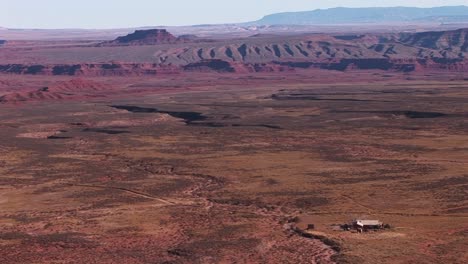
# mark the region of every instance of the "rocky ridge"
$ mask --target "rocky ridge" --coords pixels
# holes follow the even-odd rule
[[[184,36],[177,38],[165,30],[156,29],[136,32],[119,38],[111,42],[105,42],[97,47],[84,48],[80,53],[79,61],[75,63],[14,63],[0,64],[0,72],[14,74],[53,75],[88,76],[125,76],[165,74],[174,74],[189,71],[236,73],[275,72],[311,69],[321,69],[342,71],[353,70],[378,70],[408,72],[429,70],[464,71],[468,70],[468,28],[451,31],[391,34],[335,35],[271,36],[256,36],[251,38],[211,41],[197,40],[196,36]],[[112,60],[108,62],[91,62],[96,55],[102,53],[101,49],[114,57],[122,56],[122,60]],[[68,48],[54,52],[54,58],[69,56]]]

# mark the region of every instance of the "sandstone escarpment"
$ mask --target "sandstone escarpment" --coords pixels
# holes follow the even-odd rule
[[[148,30],[137,30],[133,33],[127,34],[129,35],[119,37],[112,41],[102,43],[101,46],[124,45],[151,45],[162,44],[175,43],[179,41],[179,39],[164,29],[152,29]]]
[[[341,71],[356,70],[374,70],[408,72],[430,70],[457,71],[467,71],[468,28],[452,31],[392,34],[328,35],[324,34],[296,36],[268,36],[259,35],[249,38],[234,39],[204,40],[188,34],[177,38],[165,30],[154,30],[142,30],[103,44],[77,47],[41,48],[17,48],[6,46],[0,56],[0,72],[13,74],[89,76],[129,76],[167,74],[176,74],[182,72],[246,73],[255,72],[275,72],[310,69],[321,69]],[[17,59],[23,55],[23,60]],[[35,63],[23,62],[29,60]]]
[[[400,39],[400,41],[406,44],[419,47],[445,51],[450,52],[461,53],[468,52],[468,29],[464,28],[466,29],[462,29],[451,31],[429,32],[424,32],[413,34],[403,34]]]

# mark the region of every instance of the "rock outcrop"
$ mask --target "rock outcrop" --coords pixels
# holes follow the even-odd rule
[[[0,65],[0,73],[9,74],[22,74],[68,76],[133,76],[178,74],[186,72],[241,73],[272,72],[297,71],[300,70],[319,69],[340,71],[359,70],[375,70],[401,72],[410,73],[410,72],[430,70],[433,71],[447,71],[460,72],[468,70],[468,60],[464,59],[401,59],[379,58],[363,58],[347,59],[333,59],[302,61],[287,60],[255,63],[245,62],[236,62],[227,60],[215,59],[208,59],[184,65],[171,65],[144,63],[127,63],[115,64],[111,67],[107,64],[44,65],[9,64],[5,65]]]
[[[408,45],[430,49],[445,51],[456,53],[464,52],[468,52],[468,29],[468,28],[451,31],[429,32],[424,32],[412,34],[403,34],[400,39],[401,42]]]
[[[175,37],[165,30],[149,30],[139,31],[106,43],[99,47],[85,47],[81,49],[76,63],[53,63],[47,56],[48,64],[8,63],[0,64],[0,73],[84,76],[129,76],[167,74],[175,74],[186,71],[228,73],[265,72],[275,72],[308,69],[324,69],[340,71],[357,70],[374,70],[408,72],[429,70],[464,71],[468,70],[468,28],[451,31],[393,34],[333,35],[277,36],[259,36],[252,38],[221,40],[210,42],[200,40],[193,36]],[[68,48],[62,48],[53,54],[68,62],[70,54]],[[37,57],[39,53],[27,55],[38,61]],[[102,63],[94,62],[97,55]]]
[[[178,38],[173,35],[164,29],[151,29],[149,30],[137,30],[133,33],[123,36],[119,37],[112,41],[103,43],[100,45],[146,45],[167,44],[179,42]]]

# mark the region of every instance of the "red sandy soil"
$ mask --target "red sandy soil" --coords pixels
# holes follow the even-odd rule
[[[21,102],[5,100],[0,113],[0,166],[2,189],[0,203],[5,209],[0,217],[0,262],[9,263],[120,263],[375,263],[376,259],[384,263],[417,261],[455,263],[463,258],[466,206],[463,199],[465,134],[462,120],[465,113],[465,76],[456,73],[423,75],[374,71],[342,71],[306,70],[284,74],[272,73],[244,74],[185,73],[152,77],[92,77],[25,75],[0,75],[1,93],[22,92],[49,87],[51,93],[68,94],[69,98],[33,97]],[[391,232],[361,236],[329,230],[331,224],[346,221],[355,214],[370,214],[397,227]],[[116,103],[184,112],[197,111],[210,117],[198,125],[188,125],[179,118],[163,113],[135,113],[110,107]],[[304,237],[295,229],[295,215],[303,219],[298,225],[313,223],[327,236],[322,240]],[[408,110],[444,113],[441,117],[414,119],[404,115]]]
[[[34,48],[34,42],[8,43],[0,48],[0,135],[1,205],[6,207],[0,217],[0,262],[9,263],[270,263],[373,263],[377,259],[390,264],[401,253],[400,263],[418,260],[455,261],[462,260],[466,234],[465,174],[465,128],[462,120],[466,116],[467,30],[410,34],[333,34],[282,36],[260,35],[250,38],[197,41],[173,41],[175,37],[159,30],[155,35],[132,38],[125,44],[100,45],[94,41],[79,43],[43,43]],[[356,214],[384,217],[405,228],[414,228],[414,232],[397,229],[375,236],[358,237],[350,233],[334,233],[327,228]],[[298,224],[313,223],[327,235],[322,240],[304,236],[296,226],[297,216],[303,220]],[[191,116],[204,118],[196,122],[185,121]],[[125,106],[145,110],[141,112],[126,110]]]
[[[316,69],[302,69],[294,70],[274,64],[263,72],[252,73],[238,65],[234,65],[235,74],[228,70],[215,73],[208,66],[204,66],[200,63],[190,70],[183,72],[158,74],[156,79],[146,75],[132,77],[134,74],[103,77],[75,76],[66,77],[62,76],[30,76],[32,81],[27,81],[23,78],[19,79],[12,75],[0,75],[0,104],[15,105],[27,103],[46,101],[79,100],[99,100],[107,98],[115,98],[138,95],[176,93],[184,91],[197,91],[211,89],[211,84],[216,83],[225,87],[237,87],[245,85],[262,85],[265,81],[269,82],[275,80],[279,83],[283,82],[288,83],[292,78],[298,81],[317,82],[334,82],[338,77],[341,82],[374,82],[379,75],[389,81],[396,81],[416,79],[435,80],[463,80],[468,78],[466,74],[448,71],[441,76],[439,70],[433,71],[414,72],[410,74],[379,70],[349,70],[345,72]],[[159,80],[156,82],[152,81],[146,85],[145,80]],[[232,64],[227,64],[223,67],[231,68]],[[287,79],[280,76],[287,73]]]
[[[110,90],[111,88],[105,85],[90,80],[78,79],[73,79],[68,81],[60,81],[50,86],[32,90],[33,91],[24,91],[8,93],[0,96],[0,103],[17,103],[29,101],[40,101],[72,99],[100,96],[98,94]],[[8,86],[8,81],[4,81],[5,86]]]

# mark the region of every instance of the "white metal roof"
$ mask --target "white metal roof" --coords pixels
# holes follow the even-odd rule
[[[355,223],[360,226],[375,226],[382,225],[382,222],[381,222],[377,220],[356,220]]]

